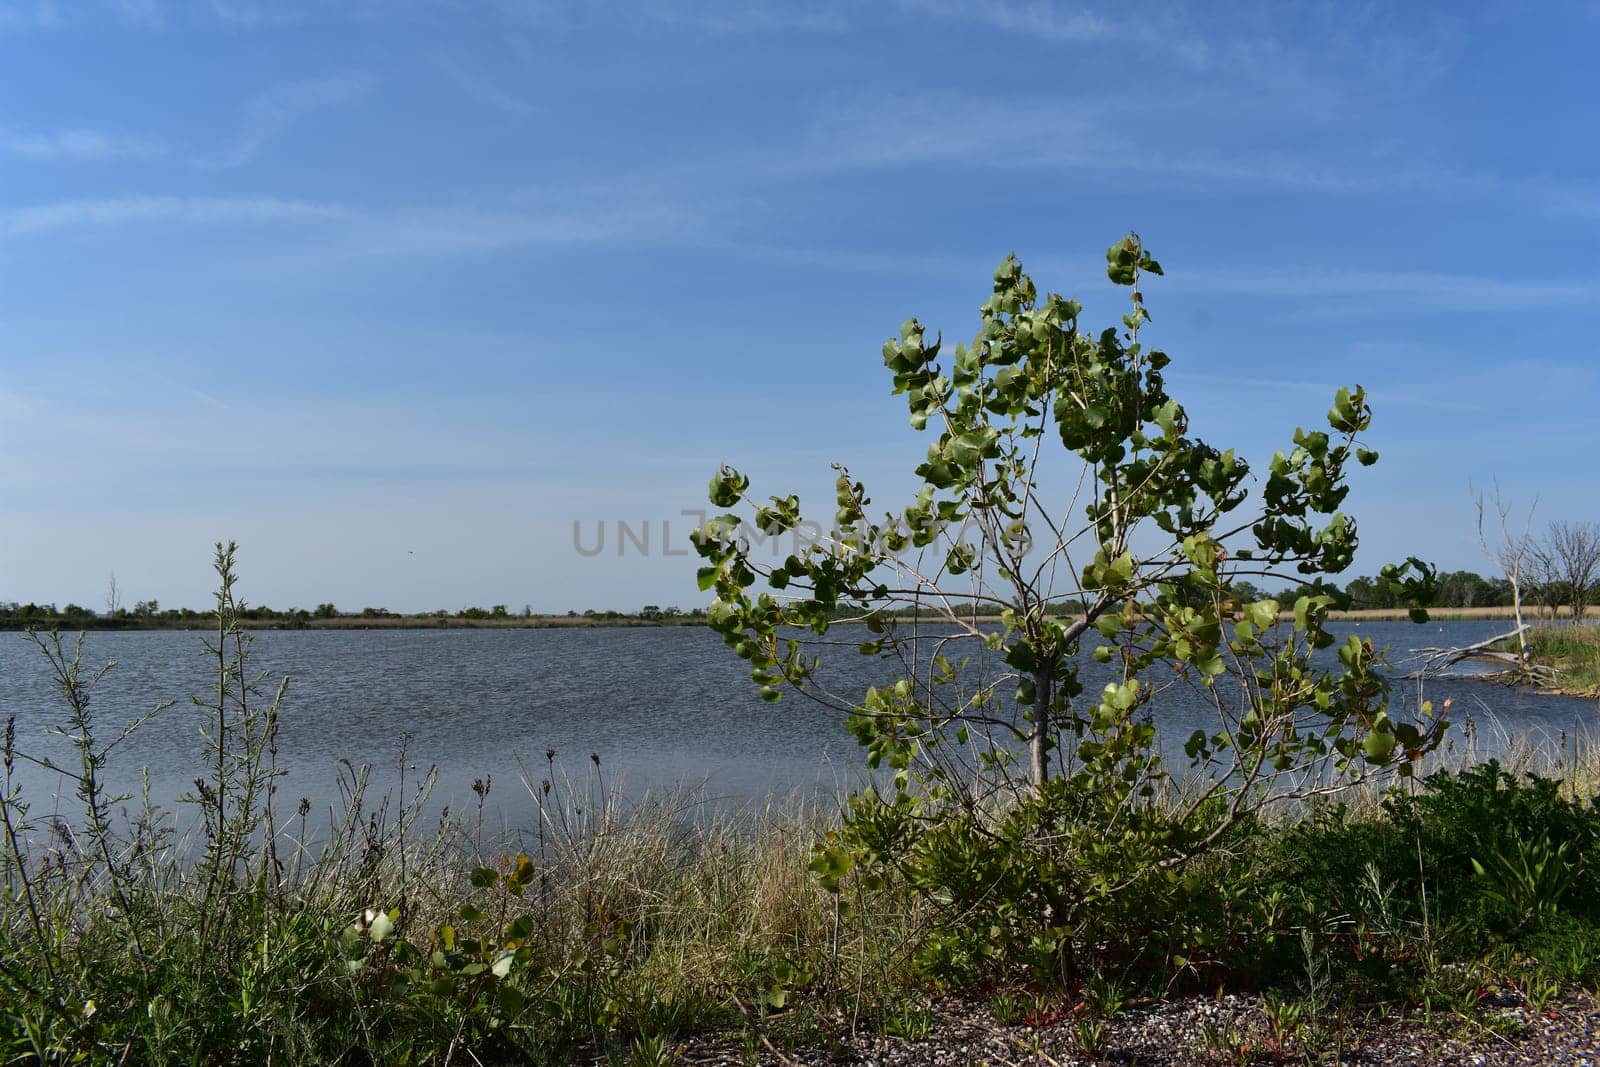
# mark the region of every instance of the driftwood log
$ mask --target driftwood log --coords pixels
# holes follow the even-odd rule
[[[1414,678],[1439,673],[1467,659],[1489,660],[1506,664],[1506,669],[1488,675],[1498,679],[1524,680],[1542,685],[1555,685],[1559,675],[1554,668],[1524,662],[1518,653],[1492,650],[1491,646],[1517,637],[1530,628],[1529,624],[1522,624],[1507,632],[1496,635],[1470,645],[1450,648],[1427,647],[1410,650],[1414,656],[1421,658],[1421,664],[1409,677]]]

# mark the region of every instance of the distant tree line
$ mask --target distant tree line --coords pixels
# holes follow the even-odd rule
[[[1554,618],[1562,607],[1580,622],[1600,594],[1600,523],[1551,522],[1542,533],[1527,532],[1512,546],[1521,562],[1523,599],[1535,605],[1541,617]],[[1471,608],[1511,606],[1513,600],[1512,583],[1504,577],[1488,577],[1464,570],[1438,574],[1437,608]],[[1268,594],[1249,582],[1235,582],[1233,588],[1243,603],[1272,596],[1288,604],[1301,595],[1333,591],[1349,597],[1351,609],[1392,609],[1403,607],[1371,577],[1357,577],[1342,587],[1303,585]]]
[[[136,602],[132,608],[117,607],[115,594],[111,595],[106,610],[95,610],[75,604],[0,602],[0,629],[46,628],[55,627],[110,629],[183,628],[205,625],[213,618],[212,613],[185,608],[162,609],[156,600]],[[342,611],[329,601],[308,610],[297,607],[279,610],[264,606],[240,608],[238,618],[259,624],[281,628],[302,628],[341,619],[431,619],[443,623],[456,620],[493,622],[553,617],[536,614],[531,604],[513,612],[507,605],[473,606],[412,614],[396,612],[383,607],[367,606],[355,611]],[[676,606],[649,605],[632,612],[585,610],[569,610],[559,617],[608,621],[639,620],[657,622],[700,620],[706,615],[703,606],[686,611]]]
[[[1523,573],[1522,588],[1525,603],[1533,603],[1541,616],[1553,618],[1563,606],[1580,622],[1600,592],[1600,523],[1551,522],[1542,533],[1525,533],[1515,546]],[[0,602],[0,629],[64,627],[129,628],[191,627],[204,624],[212,614],[187,608],[162,608],[156,599],[136,601],[131,608],[122,606],[115,575],[108,582],[106,610],[98,611],[74,604]],[[542,618],[527,603],[515,614],[505,603],[408,615],[370,606],[346,613],[327,601],[310,610],[293,607],[279,611],[266,606],[242,607],[238,617],[258,624],[300,629],[316,622],[347,618],[372,619],[432,618],[446,624],[451,618],[471,622]],[[1274,597],[1287,606],[1301,595],[1333,593],[1347,597],[1351,610],[1404,608],[1376,579],[1362,575],[1340,587],[1333,584],[1292,586],[1273,592],[1248,581],[1235,581],[1229,588],[1242,604]],[[1438,574],[1436,607],[1468,609],[1511,606],[1511,581],[1461,570]],[[706,609],[648,604],[633,612],[591,609],[565,612],[565,618],[610,621],[690,622],[704,619]],[[1082,612],[1084,605],[1072,599],[1050,605],[1049,614],[1072,615]],[[912,617],[919,609],[905,607],[881,612],[882,617]],[[854,612],[838,612],[839,619],[853,617]]]
[[[1350,610],[1383,609],[1400,609],[1405,607],[1393,594],[1385,591],[1379,581],[1373,577],[1359,576],[1341,587],[1335,584],[1291,586],[1275,592],[1266,591],[1247,581],[1234,582],[1230,588],[1243,603],[1273,597],[1287,606],[1300,596],[1332,592],[1348,597]],[[1462,570],[1438,574],[1438,596],[1433,606],[1444,608],[1481,608],[1507,606],[1511,604],[1510,582],[1502,578],[1487,577],[1470,571]]]

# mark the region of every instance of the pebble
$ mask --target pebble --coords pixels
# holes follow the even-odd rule
[[[1125,1009],[1106,1023],[1104,1048],[1097,1059],[1079,1050],[1075,1018],[1039,1027],[998,1025],[984,1002],[944,998],[931,1004],[934,1020],[926,1040],[909,1042],[861,1031],[850,1035],[846,1020],[838,1020],[839,1038],[829,1049],[801,1049],[775,1054],[763,1048],[753,1062],[737,1035],[704,1035],[683,1040],[676,1050],[684,1067],[743,1067],[754,1062],[773,1067],[1038,1067],[1077,1067],[1095,1064],[1218,1066],[1222,1065],[1316,1062],[1359,1065],[1447,1065],[1457,1067],[1600,1067],[1600,1000],[1576,993],[1540,1014],[1512,994],[1490,1011],[1504,1027],[1452,1018],[1446,1025],[1430,1027],[1417,1018],[1373,1014],[1347,1022],[1339,1032],[1339,1047],[1302,1047],[1300,1042],[1275,1045],[1260,998],[1247,996],[1185,997]]]

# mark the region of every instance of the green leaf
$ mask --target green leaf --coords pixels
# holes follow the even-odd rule
[[[1136,238],[1129,234],[1107,250],[1107,274],[1111,281],[1119,285],[1131,285],[1135,281],[1139,260],[1139,246]]]
[[[747,478],[731,467],[724,466],[710,480],[708,494],[712,503],[719,507],[731,507],[737,504],[750,484]]]
[[[1268,628],[1276,621],[1279,611],[1279,605],[1277,599],[1267,599],[1249,604],[1244,609],[1246,617],[1257,630],[1264,630]]]
[[[816,848],[808,867],[818,878],[823,887],[831,892],[837,892],[843,878],[847,875],[854,865],[854,858],[848,851],[839,846],[823,844]]]
[[[1392,734],[1374,731],[1368,734],[1363,742],[1363,750],[1368,760],[1372,762],[1382,764],[1388,762],[1396,746],[1396,740]]]
[[[379,909],[369,909],[367,913],[368,927],[368,934],[373,943],[380,943],[388,938],[395,928],[395,924],[389,913]]]

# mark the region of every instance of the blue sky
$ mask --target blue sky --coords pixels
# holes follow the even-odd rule
[[[717,464],[735,461],[762,491],[831,497],[830,460],[848,462],[884,506],[898,506],[927,443],[909,429],[880,362],[879,346],[912,313],[953,340],[971,337],[994,264],[1014,250],[1042,287],[1078,295],[1097,326],[1123,311],[1102,273],[1104,246],[1136,228],[1169,271],[1148,287],[1154,341],[1175,357],[1170,382],[1200,435],[1262,463],[1349,381],[1369,388],[1382,464],[1360,474],[1349,504],[1364,533],[1358,572],[1410,553],[1481,570],[1468,483],[1494,480],[1545,519],[1600,519],[1594,410],[1600,395],[1600,142],[1592,134],[1600,3],[1079,5],[1032,0],[796,4],[123,0],[101,4],[0,1],[0,598],[102,604],[108,571],[128,598],[203,605],[211,541],[239,540],[246,597],[257,603],[423,610],[500,602],[551,611],[698,602],[691,560],[661,552],[660,522],[672,520],[675,550]],[[615,555],[617,520],[652,523],[650,554]],[[573,551],[574,521],[590,544],[604,520],[610,541],[594,558]]]

